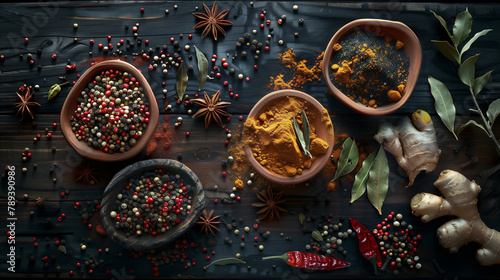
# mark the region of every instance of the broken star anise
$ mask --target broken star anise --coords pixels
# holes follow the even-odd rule
[[[196,222],[196,224],[202,225],[201,231],[205,231],[206,235],[208,235],[209,231],[211,234],[215,236],[214,230],[219,231],[221,231],[220,230],[217,225],[221,222],[217,220],[221,216],[214,216],[214,210],[212,209],[209,214],[206,213],[208,212],[204,209],[201,216],[200,215],[199,221]]]
[[[41,106],[40,104],[36,102],[30,101],[33,97],[33,93],[31,87],[27,87],[26,85],[22,87],[19,88],[22,94],[25,90],[27,92],[23,95],[19,93],[20,92],[16,92],[17,96],[19,97],[21,101],[16,103],[13,105],[14,109],[17,109],[17,114],[21,114],[21,122],[23,119],[26,111],[28,112],[32,119],[34,119],[34,117],[33,113],[30,108],[30,106]]]
[[[75,172],[76,180],[82,182],[82,183],[87,185],[88,184],[92,185],[97,183],[98,179],[97,181],[96,177],[98,173],[96,172],[97,168],[91,167],[93,166],[89,163],[82,162],[79,167],[79,169]]]
[[[205,127],[208,127],[213,118],[221,127],[223,126],[221,116],[230,116],[230,114],[221,109],[230,105],[230,102],[226,102],[220,101],[220,91],[217,91],[210,99],[209,95],[204,91],[204,99],[200,98],[193,99],[192,101],[198,105],[203,106],[193,115],[193,119],[195,117],[205,116]]]
[[[267,190],[263,190],[257,193],[257,198],[263,202],[253,203],[252,206],[257,207],[262,207],[257,213],[259,215],[259,219],[272,221],[275,217],[278,221],[280,217],[280,212],[287,212],[287,210],[278,205],[285,202],[287,200],[281,198],[283,191],[275,194],[269,186]]]
[[[218,32],[226,36],[226,33],[222,26],[231,26],[232,22],[225,20],[230,9],[225,10],[218,14],[217,15],[218,9],[217,4],[215,1],[211,10],[203,3],[204,8],[206,13],[193,13],[193,16],[200,20],[193,28],[194,29],[205,27],[202,34],[202,38],[206,37],[211,32],[216,42],[218,37]]]

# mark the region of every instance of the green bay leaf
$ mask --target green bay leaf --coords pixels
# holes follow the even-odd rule
[[[381,209],[386,196],[388,191],[388,185],[389,171],[388,162],[386,156],[385,151],[381,145],[379,150],[373,162],[369,172],[369,177],[367,183],[367,193],[369,200],[379,213],[381,216],[382,212]]]
[[[429,75],[428,80],[430,86],[431,92],[435,100],[435,108],[437,113],[447,128],[452,132],[456,139],[458,139],[454,131],[455,115],[456,111],[451,94],[445,85],[440,81],[430,76]]]
[[[465,44],[460,52],[460,55],[463,55],[479,37],[483,36],[489,32],[493,30],[494,29],[486,29],[482,31],[477,33]]]
[[[442,54],[452,62],[456,62],[460,64],[461,60],[460,54],[458,52],[448,41],[444,41],[432,40],[432,41],[437,47]]]
[[[211,266],[212,265],[220,265],[237,264],[246,264],[246,262],[240,259],[233,257],[229,257],[231,258],[225,258],[216,260],[207,265],[207,267]]]
[[[478,58],[479,54],[470,57],[461,64],[459,68],[458,73],[460,80],[465,84],[471,87],[473,85],[475,77],[475,64]]]
[[[473,125],[480,128],[489,136],[489,135],[488,131],[484,128],[484,126],[480,124],[473,120],[469,120],[468,122],[460,126],[457,132],[457,135],[461,135],[459,134],[467,127],[471,125]]]
[[[349,137],[344,141],[342,150],[338,161],[337,168],[334,179],[335,180],[342,176],[346,175],[353,171],[357,165],[359,158],[358,149],[356,144],[354,140]]]
[[[294,116],[293,119],[292,124],[296,137],[297,141],[299,145],[306,155],[312,158],[312,156],[306,146],[306,144],[304,134],[300,129],[300,128]]]
[[[366,183],[369,177],[369,172],[377,152],[373,152],[364,160],[360,169],[356,175],[355,174],[355,179],[353,184],[350,203],[352,203],[359,198],[365,193],[366,189]]]
[[[500,111],[500,99],[496,99],[498,100],[493,101],[489,106],[486,114],[492,126]]]
[[[197,77],[199,85],[198,91],[201,91],[207,79],[208,69],[208,61],[205,55],[200,49],[195,46],[197,60],[198,66],[198,75]]]
[[[493,71],[493,70],[490,71],[480,77],[476,78],[473,83],[472,86],[473,92],[476,97],[478,93],[481,92],[481,91],[488,82],[490,76]]]
[[[457,46],[461,44],[469,35],[471,31],[472,25],[472,17],[468,10],[466,9],[465,11],[458,14],[455,20],[455,22],[453,28],[453,36],[455,41],[455,45]]]
[[[184,61],[181,61],[181,62],[176,74],[177,79],[176,88],[176,93],[177,97],[182,101],[187,87],[188,81],[188,77]]]
[[[447,25],[446,21],[440,16],[433,11],[431,11],[441,24],[443,26],[452,42],[454,43],[455,42],[453,37],[449,31]]]

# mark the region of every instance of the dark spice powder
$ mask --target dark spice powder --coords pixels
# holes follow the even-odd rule
[[[390,36],[381,32],[378,36],[373,33],[365,31],[354,31],[345,36],[339,43],[334,46],[334,53],[332,57],[331,67],[332,71],[331,78],[334,85],[351,99],[362,104],[375,108],[401,99],[401,94],[405,88],[408,75],[409,63],[409,59],[404,49],[404,44],[400,41]]]

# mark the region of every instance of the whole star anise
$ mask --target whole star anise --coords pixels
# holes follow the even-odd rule
[[[212,209],[208,215],[206,210],[203,210],[202,214],[196,224],[202,225],[201,231],[205,231],[206,235],[208,235],[209,231],[211,234],[215,236],[214,230],[219,231],[221,231],[220,230],[217,225],[221,222],[216,219],[220,218],[220,216],[214,216],[214,210]]]
[[[33,97],[33,93],[31,87],[28,87],[24,86],[19,88],[21,92],[25,91],[27,92],[23,95],[22,95],[18,92],[16,92],[17,96],[19,97],[21,101],[14,104],[13,107],[18,110],[17,114],[21,113],[21,122],[23,119],[26,111],[28,112],[32,119],[34,119],[34,117],[33,113],[30,108],[30,106],[41,106],[40,104],[36,102],[30,101]]]
[[[276,193],[276,195],[269,186],[268,189],[257,193],[257,198],[263,202],[253,203],[252,206],[257,207],[263,207],[256,213],[259,215],[259,219],[272,221],[275,217],[278,221],[280,217],[280,212],[287,212],[287,210],[278,205],[284,203],[287,199],[281,199],[283,192]]]
[[[82,162],[79,167],[79,168],[75,173],[76,177],[76,181],[80,181],[84,184],[89,184],[93,185],[94,184],[98,181],[95,176],[97,175],[96,168],[94,168],[89,164],[91,163],[86,163]]]
[[[206,13],[193,13],[193,16],[200,20],[193,28],[194,29],[205,27],[202,34],[202,38],[206,37],[211,32],[213,36],[217,42],[217,36],[219,31],[222,35],[226,35],[226,33],[222,26],[231,26],[232,22],[225,20],[226,17],[229,12],[229,9],[225,10],[218,14],[217,15],[217,11],[218,7],[215,1],[211,10],[203,3],[204,8]]]
[[[205,127],[208,127],[213,118],[221,127],[223,126],[221,116],[230,116],[230,114],[221,109],[230,105],[230,102],[226,102],[220,101],[220,91],[217,91],[210,99],[209,95],[204,91],[204,99],[200,98],[193,99],[192,101],[198,105],[203,106],[193,115],[193,119],[195,117],[205,116]]]

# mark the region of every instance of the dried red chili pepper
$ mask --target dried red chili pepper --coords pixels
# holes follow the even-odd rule
[[[376,266],[382,267],[382,262],[379,250],[378,244],[374,236],[368,231],[366,227],[361,224],[361,223],[354,219],[350,218],[351,225],[356,232],[357,236],[359,240],[359,249],[363,256],[370,261],[374,265],[375,273],[376,275],[377,271]]]
[[[332,257],[310,253],[295,251],[291,251],[279,256],[273,256],[261,258],[264,260],[271,259],[281,259],[285,261],[289,266],[304,268],[312,270],[333,270],[341,268],[349,267],[350,263],[343,261],[343,260]]]

